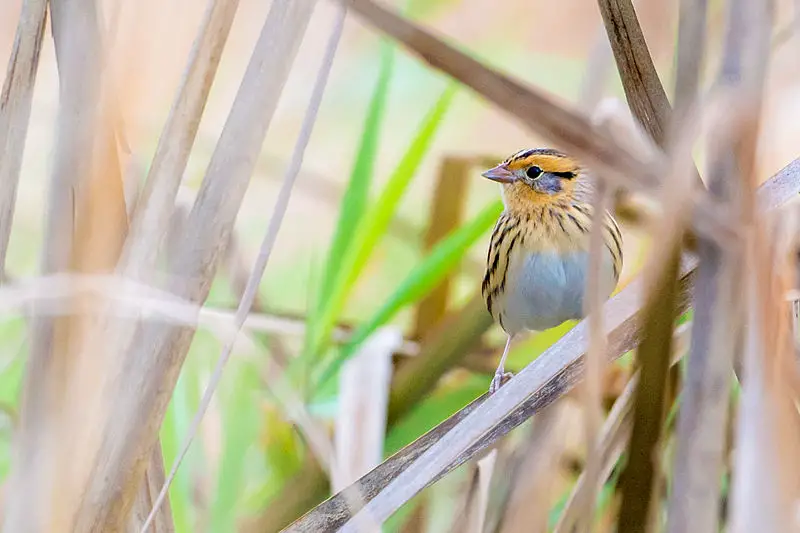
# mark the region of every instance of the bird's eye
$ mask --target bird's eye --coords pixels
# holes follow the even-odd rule
[[[534,165],[530,167],[526,170],[526,174],[530,179],[534,179],[538,178],[541,174],[543,170],[539,167]]]

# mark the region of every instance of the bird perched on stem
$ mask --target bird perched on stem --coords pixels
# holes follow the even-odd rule
[[[513,337],[524,330],[546,330],[569,320],[582,318],[584,313],[583,301],[589,264],[590,229],[594,218],[591,196],[591,184],[584,171],[574,159],[558,150],[540,148],[520,151],[493,168],[483,173],[484,177],[500,183],[505,208],[493,230],[488,253],[486,273],[482,285],[482,293],[490,313],[507,334],[506,344],[489,392],[494,393],[511,374],[505,372],[504,366]],[[620,230],[610,213],[606,212],[602,215],[604,245],[599,282],[603,300],[607,300],[616,286],[622,266],[622,240]]]

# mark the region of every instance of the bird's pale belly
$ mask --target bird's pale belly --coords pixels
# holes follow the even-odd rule
[[[524,257],[518,257],[510,266],[503,299],[500,303],[502,325],[508,333],[516,333],[525,329],[540,331],[554,327],[566,321],[583,317],[583,300],[586,284],[586,276],[588,269],[588,252],[577,251],[570,253],[544,252],[527,253]],[[604,249],[600,282],[601,282],[603,302],[607,299],[613,291],[617,281],[613,271],[613,258],[608,250]]]

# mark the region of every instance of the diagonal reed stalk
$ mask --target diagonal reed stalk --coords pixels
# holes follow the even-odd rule
[[[665,159],[661,153],[642,155],[598,131],[587,118],[554,102],[552,98],[534,89],[525,87],[518,82],[483,65],[411,22],[370,0],[340,0],[349,4],[353,10],[378,29],[393,37],[420,56],[433,67],[448,74],[495,104],[531,130],[549,139],[551,143],[574,155],[615,186],[628,190],[646,193],[653,197],[660,177],[664,172]],[[724,242],[731,242],[737,235],[738,231],[703,190],[697,190],[691,199],[694,205],[693,222],[697,231]]]
[[[238,6],[239,0],[209,0],[200,29],[194,42],[190,57],[177,95],[160,137],[139,203],[143,207],[136,212],[131,229],[131,238],[127,241],[120,267],[133,277],[146,277],[147,270],[153,267],[158,246],[168,226],[167,222],[172,215],[180,184],[208,97]]]
[[[39,59],[45,30],[47,0],[26,0],[23,4],[5,79],[0,97],[0,281],[5,279],[5,262],[13,218],[19,176],[26,142],[33,92],[38,70]]]

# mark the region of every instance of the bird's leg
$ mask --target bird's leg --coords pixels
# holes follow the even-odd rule
[[[489,394],[492,394],[500,388],[504,382],[513,377],[513,373],[504,371],[504,365],[507,357],[510,350],[510,346],[514,335],[508,334],[504,350],[498,366],[489,388]]]

